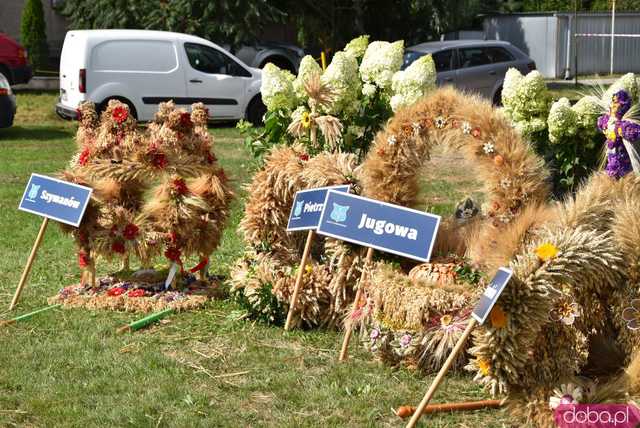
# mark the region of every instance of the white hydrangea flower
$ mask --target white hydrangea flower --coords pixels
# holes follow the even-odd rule
[[[296,97],[294,93],[293,86],[294,77],[288,70],[282,70],[273,64],[269,63],[262,70],[261,94],[263,102],[269,111],[281,109],[289,110],[293,108],[297,103]]]
[[[584,128],[580,131],[590,132],[594,134],[598,132],[597,127],[597,121],[598,117],[606,112],[606,109],[602,103],[601,100],[594,96],[585,96],[579,100],[572,108],[577,116],[577,123],[580,128]]]
[[[443,116],[439,116],[435,118],[434,123],[436,127],[437,128],[442,129],[440,128],[444,128],[447,122],[446,118],[442,117]]]
[[[472,129],[472,127],[470,123],[466,121],[465,120],[462,124],[462,132],[465,134],[470,134]]]
[[[552,105],[549,113],[548,120],[549,139],[551,143],[557,143],[564,137],[575,135],[577,131],[577,114],[572,108],[569,100],[563,97]]]
[[[387,142],[389,145],[395,145],[397,142],[396,136],[395,135],[390,135],[392,136],[388,137]]]
[[[363,57],[366,51],[369,44],[369,35],[362,35],[351,40],[344,48],[344,52],[359,60]]]
[[[336,53],[321,78],[322,82],[332,87],[336,93],[336,99],[328,113],[334,114],[351,112],[359,106],[359,100],[361,92],[361,82],[358,75],[358,68],[357,59],[341,51]]]
[[[370,97],[374,95],[377,89],[375,85],[369,83],[365,83],[362,87],[362,94],[367,97]]]
[[[515,128],[525,135],[544,130],[547,125],[547,116],[551,98],[542,75],[535,70],[523,77],[518,70],[512,69],[508,69],[503,86],[502,100],[504,107],[503,112],[512,122]]]
[[[436,76],[435,63],[430,55],[424,55],[416,60],[408,67],[405,70],[396,72],[392,78],[392,84],[391,86],[393,93],[391,108],[395,111],[401,106],[411,105],[427,93],[436,88]]]
[[[608,106],[611,104],[613,95],[620,90],[624,90],[629,93],[632,99],[633,103],[638,103],[638,87],[637,80],[634,73],[627,73],[621,77],[617,80],[608,88],[603,97],[603,102]]]
[[[382,89],[386,89],[391,86],[393,74],[400,69],[403,61],[404,45],[404,41],[400,40],[392,43],[381,41],[375,41],[369,44],[360,65],[359,71],[363,82],[375,84]]]
[[[306,99],[308,97],[304,89],[304,85],[307,79],[314,74],[321,75],[322,71],[321,67],[311,55],[307,55],[303,57],[300,63],[298,75],[294,81],[293,84],[294,91],[297,96],[302,99]]]
[[[520,83],[524,77],[517,68],[509,68],[505,76],[503,84],[502,95],[502,101],[505,108],[513,104],[516,96],[516,90]]]

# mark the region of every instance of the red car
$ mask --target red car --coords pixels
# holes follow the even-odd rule
[[[28,83],[32,76],[32,69],[27,60],[27,52],[22,46],[5,34],[0,33],[0,74],[3,74],[11,85],[23,83]]]

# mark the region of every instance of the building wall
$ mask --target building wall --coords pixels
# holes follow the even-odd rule
[[[485,18],[483,25],[486,38],[509,41],[529,55],[536,63],[537,67],[545,77],[560,78],[575,75],[574,53],[577,47],[578,63],[578,73],[582,75],[589,74],[608,74],[610,69],[610,37],[577,37],[577,46],[574,38],[574,15],[565,13],[542,14],[499,15]],[[614,73],[640,72],[640,38],[625,38],[617,37],[614,46]],[[577,15],[577,33],[592,33],[611,34],[611,13],[586,13]],[[623,13],[616,15],[615,34],[640,34],[640,13]]]
[[[55,12],[52,7],[52,0],[41,0],[43,5],[46,27],[47,38],[50,56],[54,59],[59,58],[67,28],[67,23],[64,17]],[[0,0],[0,31],[7,34],[16,40],[20,42],[20,24],[23,8],[26,0]]]
[[[578,57],[578,69],[580,74],[608,74],[610,69],[611,37],[579,37],[577,45]],[[640,38],[626,38],[616,37],[614,43],[614,73],[640,72]],[[592,15],[578,15],[578,33],[598,33],[611,34],[611,14],[594,14]],[[615,34],[640,34],[640,14],[616,14],[615,29]]]
[[[558,24],[555,16],[533,16],[505,15],[485,18],[483,25],[486,40],[500,40],[507,41],[517,47],[534,60],[539,71],[546,77],[556,77],[556,46],[558,42]]]

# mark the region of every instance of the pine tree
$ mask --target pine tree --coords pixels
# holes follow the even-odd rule
[[[29,60],[35,68],[41,68],[47,65],[48,59],[48,50],[46,36],[46,26],[44,16],[43,6],[40,0],[26,0],[21,20],[21,42],[28,52]]]

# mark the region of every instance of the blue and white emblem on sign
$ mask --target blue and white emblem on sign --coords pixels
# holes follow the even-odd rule
[[[485,290],[471,315],[481,324],[483,324],[500,296],[500,295],[513,275],[513,271],[508,268],[500,267],[488,286]]]
[[[332,190],[349,193],[350,185],[339,185],[333,186],[309,189],[298,191],[295,196],[292,206],[287,226],[287,231],[308,230],[312,230],[317,228],[318,222],[324,206],[324,202],[327,191]]]
[[[421,261],[429,261],[440,221],[439,216],[347,193],[336,192],[332,190],[327,193],[317,232],[320,234]]]
[[[37,185],[32,183],[26,199],[30,201],[30,202],[34,202],[37,197],[41,185]]]
[[[32,174],[26,187],[18,208],[23,211],[35,214],[77,227],[80,223],[83,216],[91,195],[93,189],[87,187],[57,179],[37,174]]]
[[[330,218],[333,222],[340,223],[344,222],[347,218],[347,213],[350,207],[349,206],[345,206],[334,203],[332,203],[333,208],[331,214],[330,213]]]

